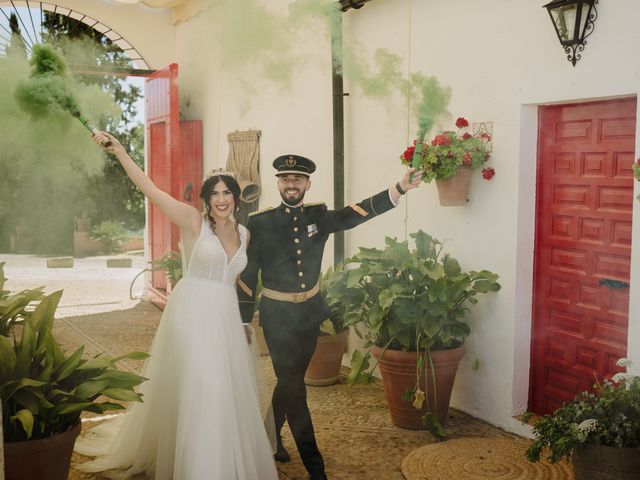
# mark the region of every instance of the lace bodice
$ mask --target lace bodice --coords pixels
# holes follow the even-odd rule
[[[227,283],[231,285],[235,283],[236,277],[240,274],[247,264],[246,245],[246,229],[241,224],[239,226],[241,244],[237,252],[229,259],[219,239],[212,231],[208,223],[203,220],[200,235],[193,248],[185,276],[201,278],[213,281]]]

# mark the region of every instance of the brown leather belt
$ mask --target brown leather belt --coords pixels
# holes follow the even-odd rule
[[[317,284],[309,290],[301,292],[282,292],[270,289],[263,286],[262,289],[262,294],[264,297],[279,301],[282,301],[294,303],[302,303],[315,296],[319,291],[319,284]]]

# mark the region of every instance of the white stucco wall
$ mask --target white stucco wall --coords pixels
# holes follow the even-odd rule
[[[453,118],[464,116],[471,121],[494,121],[492,163],[498,173],[491,182],[485,182],[478,173],[473,180],[470,204],[463,207],[439,207],[434,185],[426,185],[405,201],[409,233],[420,228],[447,242],[447,250],[470,269],[486,268],[501,274],[502,291],[483,299],[470,316],[474,331],[456,381],[452,405],[507,429],[526,433],[512,416],[524,412],[528,396],[535,206],[537,105],[638,95],[640,64],[621,53],[620,45],[625,45],[625,51],[635,51],[640,45],[640,36],[630,20],[640,13],[640,4],[631,0],[601,3],[595,29],[576,67],[571,67],[557,40],[543,2],[514,2],[506,0],[487,2],[450,1],[441,2],[374,0],[360,10],[346,14],[345,30],[372,51],[383,46],[403,56],[411,70],[437,76],[443,84],[450,85],[453,92],[449,109]],[[410,135],[406,136],[407,123],[375,106],[371,101],[349,96],[350,123],[347,135],[350,143],[349,196],[356,199],[371,192],[372,178],[356,172],[398,170],[393,160],[405,144],[393,142],[394,138],[412,141],[416,128],[410,123]],[[640,277],[640,203],[634,201],[630,316],[628,354],[637,368],[640,363],[640,299],[637,293]],[[388,213],[379,223],[349,233],[348,247],[351,252],[360,245],[381,244],[384,234],[402,232],[401,215]],[[481,368],[475,372],[470,367],[477,357]],[[380,139],[390,140],[382,145]]]
[[[93,18],[117,32],[133,46],[143,57],[151,69],[161,68],[175,61],[175,30],[172,23],[170,10],[152,8],[139,4],[120,4],[104,0],[51,0],[45,3],[70,9]]]
[[[469,204],[463,207],[439,207],[435,185],[425,185],[402,200],[399,208],[347,233],[347,256],[362,246],[383,246],[384,235],[403,237],[420,228],[446,242],[446,249],[468,269],[487,269],[500,273],[502,291],[484,297],[469,317],[474,331],[456,381],[452,405],[509,430],[528,433],[513,417],[525,410],[528,396],[535,208],[537,105],[630,96],[640,91],[640,63],[629,53],[640,49],[640,33],[632,21],[640,15],[640,3],[635,0],[600,1],[595,29],[576,67],[571,66],[560,46],[542,2],[504,0],[478,1],[373,0],[361,9],[344,14],[345,45],[360,45],[361,56],[371,59],[375,49],[383,47],[403,57],[403,71],[434,75],[452,88],[450,128],[458,115],[473,121],[493,121],[493,165],[498,173],[490,183],[475,174]],[[305,56],[286,87],[276,85],[247,70],[232,68],[222,61],[221,44],[227,13],[219,3],[202,15],[177,25],[172,38],[168,13],[139,6],[115,6],[102,1],[61,0],[57,3],[90,13],[106,24],[112,23],[156,68],[175,60],[180,64],[181,110],[185,118],[204,120],[204,170],[225,164],[228,150],[226,135],[233,130],[261,129],[262,207],[279,203],[270,162],[277,154],[300,153],[319,163],[308,201],[332,200],[332,125],[329,39],[324,29],[308,30],[303,40],[292,42],[291,47]],[[347,205],[385,188],[403,173],[397,157],[415,137],[415,123],[407,114],[407,103],[399,98],[383,101],[366,98],[350,80],[345,80],[346,193]],[[640,203],[634,200],[628,355],[640,372]],[[264,0],[275,12],[286,13],[287,0]],[[327,243],[326,264],[332,259],[332,245]],[[477,372],[470,368],[477,358],[481,364]],[[242,81],[254,86],[253,92],[241,86]]]

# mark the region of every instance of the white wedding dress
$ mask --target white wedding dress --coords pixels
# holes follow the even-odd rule
[[[256,374],[257,358],[248,344],[240,316],[234,281],[246,265],[246,229],[239,225],[241,246],[232,258],[228,258],[218,238],[211,230],[208,222],[203,221],[199,238],[196,242],[184,275],[171,293],[142,373],[148,380],[142,384],[139,391],[143,394],[143,403],[133,402],[129,413],[119,415],[82,434],[76,443],[76,452],[98,458],[75,466],[79,471],[110,471],[103,475],[113,478],[128,478],[141,472],[156,480],[277,480],[278,476],[273,457],[273,450],[263,422],[269,403],[268,395],[260,395]]]

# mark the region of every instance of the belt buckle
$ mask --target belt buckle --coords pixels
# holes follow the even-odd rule
[[[306,293],[308,292],[297,292],[293,293],[293,303],[301,303],[305,301],[306,299]]]

